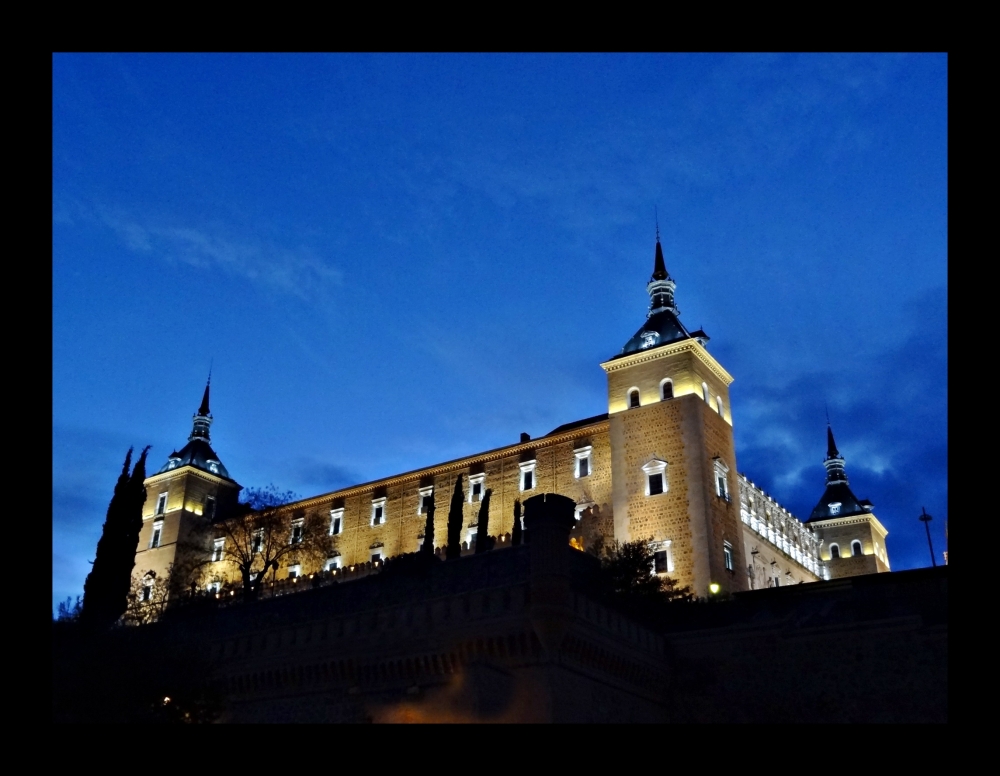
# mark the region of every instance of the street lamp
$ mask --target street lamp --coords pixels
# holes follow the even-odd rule
[[[929,523],[933,517],[926,513],[925,507],[922,507],[922,513],[918,519],[924,523],[933,567],[936,567],[936,564],[929,527]]]

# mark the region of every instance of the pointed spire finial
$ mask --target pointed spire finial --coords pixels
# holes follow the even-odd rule
[[[828,459],[839,458],[841,457],[839,452],[835,443],[832,427],[828,424],[827,434],[828,440],[828,448],[827,457]]]
[[[211,365],[202,401],[197,414],[201,416],[206,416],[210,415],[209,403],[210,393],[211,369]]]
[[[654,215],[656,234],[656,242],[659,243],[660,241],[660,235],[658,221],[658,213],[657,206],[654,205]]]

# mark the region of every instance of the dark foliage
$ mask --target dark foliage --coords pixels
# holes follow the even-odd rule
[[[433,554],[434,550],[434,518],[436,509],[435,502],[435,492],[433,489],[430,495],[430,503],[427,508],[424,537],[421,547],[421,552],[427,554]]]
[[[486,489],[483,499],[480,504],[478,516],[476,543],[476,555],[491,550],[494,542],[490,537],[488,528],[489,522],[489,508],[492,489]]]
[[[211,669],[203,650],[188,644],[164,643],[164,631],[156,624],[142,628],[127,628],[96,632],[69,621],[55,621],[53,627],[53,720],[64,723],[137,723],[141,724],[214,722],[222,711],[221,697],[214,688],[211,679]]]
[[[514,501],[514,511],[513,528],[511,536],[511,542],[512,546],[516,546],[522,543],[521,503],[519,499],[518,499]]]
[[[142,524],[142,508],[146,498],[146,490],[143,484],[146,475],[145,464],[149,445],[142,452],[130,475],[132,447],[128,452],[108,509],[91,571],[85,580],[83,604],[80,615],[81,623],[93,630],[107,629],[116,623],[126,610],[128,594],[131,587],[135,555]]]
[[[661,602],[680,601],[693,601],[693,595],[688,587],[679,588],[676,581],[666,576],[652,573],[654,558],[650,545],[650,540],[639,540],[627,542],[620,542],[616,540],[603,547],[601,555],[601,572],[606,590],[612,595],[635,601]]]
[[[461,532],[463,520],[463,474],[457,476],[450,506],[447,527],[447,542],[446,559],[450,560],[461,557]]]

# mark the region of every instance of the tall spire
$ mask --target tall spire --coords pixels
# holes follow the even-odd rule
[[[188,438],[189,440],[201,439],[206,442],[210,441],[209,429],[213,419],[209,408],[211,368],[201,404],[197,412],[193,417],[193,429]]]
[[[827,484],[838,482],[848,483],[848,480],[844,464],[844,459],[839,452],[837,448],[831,426],[828,423],[827,434],[827,438],[828,446],[827,455],[823,463],[827,471]]]
[[[661,243],[657,234],[655,249],[654,270],[647,287],[647,292],[650,296],[651,302],[647,318],[663,310],[671,311],[675,316],[679,314],[674,301],[674,293],[676,286],[666,270]]]

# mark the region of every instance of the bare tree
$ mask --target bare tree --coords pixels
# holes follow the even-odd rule
[[[125,625],[143,625],[153,622],[158,619],[161,614],[167,598],[167,578],[159,578],[154,571],[149,571],[141,576],[133,576],[131,585],[127,598],[126,609],[122,619]]]
[[[243,502],[235,513],[212,520],[206,520],[192,531],[186,576],[194,585],[199,577],[202,581],[212,568],[232,568],[236,570],[242,584],[242,593],[245,600],[257,599],[268,572],[276,573],[281,566],[318,565],[332,550],[328,521],[316,513],[299,513],[286,505],[296,497],[290,492],[280,493],[271,485],[264,489],[247,489],[241,498]]]

